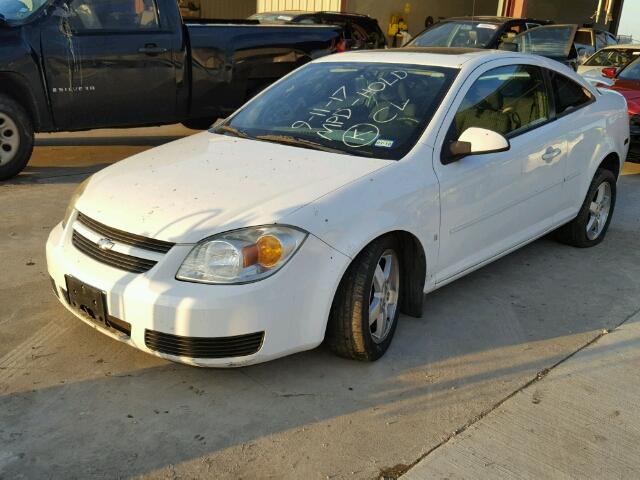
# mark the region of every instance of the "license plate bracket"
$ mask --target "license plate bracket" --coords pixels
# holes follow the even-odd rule
[[[106,304],[106,293],[96,288],[86,284],[71,276],[65,275],[70,306],[90,320],[101,325],[108,326],[108,314]]]

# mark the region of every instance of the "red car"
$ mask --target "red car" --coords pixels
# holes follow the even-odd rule
[[[627,101],[630,119],[631,141],[631,148],[635,158],[640,158],[640,57],[618,72],[614,80],[614,85],[607,87],[624,95]]]

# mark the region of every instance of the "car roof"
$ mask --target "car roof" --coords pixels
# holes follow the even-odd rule
[[[497,50],[442,47],[405,47],[380,50],[367,50],[351,51],[339,54],[321,57],[315,63],[346,62],[352,61],[359,62],[409,64],[460,68],[467,62],[488,60],[505,56],[510,56],[516,58],[532,58],[529,55]]]

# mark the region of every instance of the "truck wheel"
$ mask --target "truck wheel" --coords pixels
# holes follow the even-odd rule
[[[330,349],[340,356],[363,361],[374,361],[380,358],[387,350],[392,340],[398,320],[401,288],[401,268],[400,255],[397,241],[391,236],[385,236],[375,241],[358,255],[348,269],[341,282],[332,305],[327,331],[326,342]]]
[[[616,178],[610,170],[598,169],[594,177],[582,206],[576,218],[556,231],[556,238],[563,243],[582,248],[592,247],[598,244],[604,239],[612,218],[616,200]]]
[[[33,150],[34,140],[33,124],[29,116],[22,106],[9,97],[0,94],[0,180],[5,180],[14,177],[25,168],[31,156]]]

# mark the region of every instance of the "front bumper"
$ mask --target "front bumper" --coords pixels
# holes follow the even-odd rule
[[[262,281],[241,285],[209,285],[177,281],[174,275],[193,245],[176,245],[148,271],[140,274],[126,272],[99,262],[79,251],[72,243],[72,224],[63,229],[59,224],[51,232],[46,247],[48,270],[61,303],[79,318],[103,333],[148,353],[174,361],[199,366],[230,367],[258,363],[318,346],[323,340],[331,303],[341,276],[351,260],[315,237],[310,235],[292,259],[276,274]],[[216,339],[265,333],[258,352],[247,356],[223,358],[198,358],[163,353],[149,347],[149,332],[156,332],[165,338],[182,337]],[[108,314],[131,325],[130,335],[99,325],[70,306],[63,293],[66,288],[66,274],[74,277],[84,283],[105,292]]]

